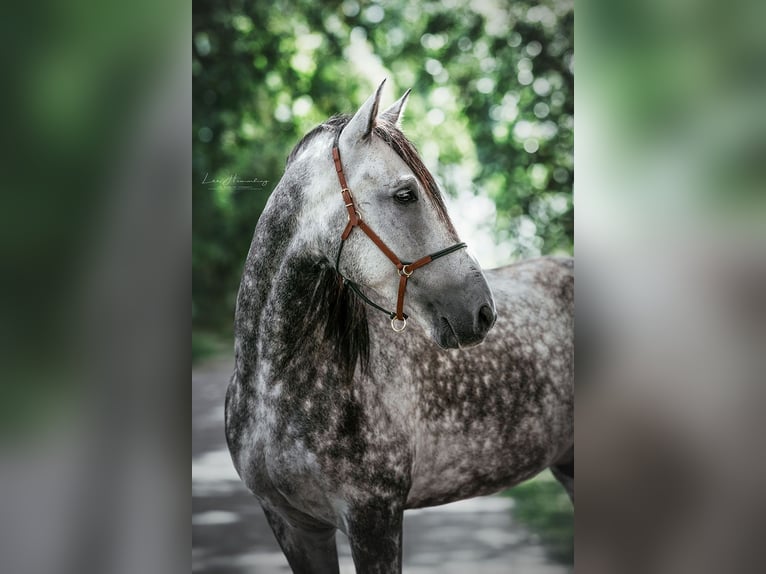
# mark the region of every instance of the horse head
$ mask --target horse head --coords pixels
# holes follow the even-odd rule
[[[313,178],[304,199],[301,224],[312,231],[314,246],[336,269],[350,287],[368,303],[381,310],[396,309],[390,313],[395,331],[403,330],[408,317],[420,324],[436,343],[444,348],[466,347],[480,343],[494,324],[496,316],[493,296],[477,261],[463,249],[446,209],[437,184],[412,145],[400,130],[400,122],[409,94],[409,90],[388,109],[379,113],[379,101],[385,80],[351,118],[335,118],[326,124],[334,134],[333,161],[327,162],[328,149],[298,154],[303,167]]]

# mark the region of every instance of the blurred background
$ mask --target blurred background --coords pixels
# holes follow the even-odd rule
[[[0,148],[0,469],[0,573],[172,572],[188,569],[189,510],[189,344],[191,205],[191,62],[187,52],[192,14],[179,0],[120,2],[43,0],[32,4],[8,2],[0,6],[0,67],[3,71]]]
[[[318,3],[306,0],[253,3],[235,0],[227,3],[195,4],[193,23],[193,135],[192,350],[194,359],[193,516],[194,570],[201,572],[237,571],[280,572],[287,566],[258,508],[237,479],[224,448],[221,405],[232,362],[232,321],[241,271],[258,217],[282,175],[287,155],[306,132],[336,113],[354,113],[385,77],[384,107],[412,88],[402,126],[439,182],[458,233],[485,268],[543,254],[572,254],[573,245],[573,2],[565,1],[462,0]],[[573,521],[571,504],[562,489],[548,473],[484,507],[460,506],[407,514],[405,566],[415,572],[504,572],[517,566],[531,572],[567,572],[573,561]],[[350,567],[350,556],[343,550],[345,573]]]
[[[728,2],[664,0],[629,2],[588,0],[578,3],[576,116],[577,216],[577,372],[576,425],[578,464],[577,569],[588,574],[666,572],[675,574],[762,571],[766,560],[761,536],[766,498],[762,486],[766,477],[764,434],[766,319],[766,87],[766,3],[750,0]]]

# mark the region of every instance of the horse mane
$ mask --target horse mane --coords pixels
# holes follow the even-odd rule
[[[340,365],[346,379],[350,382],[358,363],[362,373],[369,373],[370,347],[369,329],[366,306],[355,293],[343,285],[340,277],[332,266],[325,264],[320,266],[319,275],[315,288],[312,306],[318,315],[313,318],[314,324],[320,326],[321,332],[316,334],[324,337],[333,347],[336,362]]]
[[[347,380],[351,381],[358,362],[363,373],[369,373],[370,344],[366,305],[355,293],[343,285],[339,275],[332,265],[321,264],[318,274],[318,279],[314,285],[314,293],[310,307],[312,316],[308,317],[306,325],[323,325],[323,336],[333,344],[336,362],[341,365]],[[435,209],[439,218],[457,241],[457,234],[449,218],[441,194],[433,176],[423,163],[415,147],[393,123],[378,118],[372,133],[390,146],[412,171],[418,180]],[[333,136],[347,125],[352,115],[336,115],[308,132],[291,151],[286,162],[287,168],[302,151],[321,134],[328,133]]]

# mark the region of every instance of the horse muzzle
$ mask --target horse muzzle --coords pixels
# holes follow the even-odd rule
[[[432,325],[432,332],[434,340],[441,348],[448,349],[465,348],[477,345],[483,341],[495,323],[497,316],[493,299],[486,286],[481,296],[469,297],[466,302],[465,290],[457,289],[451,290],[438,299],[438,304],[433,305],[435,313]]]

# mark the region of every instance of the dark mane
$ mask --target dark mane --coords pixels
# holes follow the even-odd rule
[[[313,289],[313,293],[306,308],[307,312],[302,333],[295,341],[296,347],[292,352],[299,352],[299,341],[315,337],[329,341],[333,347],[334,357],[331,357],[335,363],[341,365],[345,379],[350,382],[358,362],[363,373],[369,373],[369,331],[365,304],[348,288],[344,287],[339,276],[333,267],[326,263],[316,264],[314,271],[306,276],[311,285],[306,285],[306,289]]]
[[[350,382],[358,361],[363,372],[369,372],[369,331],[366,305],[348,288],[344,287],[337,272],[331,265],[323,264],[319,269],[310,306],[312,316],[307,317],[306,330],[311,325],[323,325],[323,336],[333,344],[338,363],[343,365]],[[430,172],[423,163],[415,147],[395,125],[378,119],[372,133],[381,139],[394,150],[415,175],[435,209],[453,237],[457,240],[457,234],[448,216],[439,188]],[[336,115],[307,133],[292,150],[286,161],[287,167],[319,134],[328,133],[333,136],[345,127],[352,117],[348,115]]]
[[[326,131],[333,135],[339,130],[344,128],[352,117],[348,115],[335,115],[323,123],[317,126],[307,133],[295,146],[288,156],[285,166],[289,166],[298,154],[304,149],[321,133]]]

